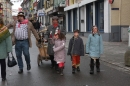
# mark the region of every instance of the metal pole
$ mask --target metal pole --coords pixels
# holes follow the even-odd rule
[[[6,1],[6,26],[7,24],[7,0]]]
[[[80,31],[80,10],[79,5],[80,3],[78,1],[78,20],[77,18],[78,22],[78,28]]]
[[[128,42],[128,47],[130,47],[130,27],[129,25],[128,32],[129,37]]]

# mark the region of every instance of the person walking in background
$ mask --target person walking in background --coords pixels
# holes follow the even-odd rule
[[[35,24],[35,28],[38,33],[41,25],[39,21],[37,20]]]
[[[12,28],[17,21],[17,16],[15,15],[11,16],[13,17],[13,21],[6,25],[9,30],[11,26]]]
[[[37,31],[36,26],[36,20],[34,18],[34,21],[32,23],[36,31]]]
[[[57,16],[53,16],[52,18],[52,22],[53,24],[49,26],[48,26],[45,36],[45,41],[49,40],[48,41],[48,47],[47,52],[50,57],[51,61],[51,68],[55,67],[57,70],[57,66],[58,66],[54,60],[54,53],[53,48],[54,44],[51,43],[51,41],[54,36],[56,32],[63,33],[65,36],[66,32],[65,29],[61,26],[58,24],[58,17]]]
[[[72,58],[72,73],[75,74],[75,69],[77,69],[77,71],[80,71],[79,64],[80,66],[80,56],[84,56],[84,46],[83,41],[81,37],[79,37],[79,30],[75,30],[74,32],[74,36],[70,39],[68,48],[68,52],[67,55],[70,55]]]
[[[6,79],[6,58],[8,54],[8,53],[12,51],[12,43],[10,33],[7,27],[5,26],[4,25],[3,19],[1,17],[0,19],[0,59],[1,71],[1,75],[2,81],[5,81]]]
[[[63,75],[63,71],[65,60],[65,54],[66,56],[65,49],[65,35],[62,33],[56,33],[53,40],[55,41],[53,41],[54,45],[53,49],[54,51],[54,59],[58,65],[58,68],[57,73],[60,73],[60,75]]]
[[[27,70],[30,70],[31,68],[30,60],[29,47],[33,46],[32,45],[31,40],[31,31],[32,31],[37,40],[40,41],[40,39],[37,33],[32,24],[32,23],[25,19],[24,12],[19,12],[18,15],[18,22],[15,24],[12,35],[13,44],[15,44],[15,50],[18,63],[19,69],[18,73],[20,74],[23,73],[23,66],[22,53],[23,51],[23,55],[24,54],[27,66]]]
[[[96,26],[93,26],[92,30],[92,34],[89,35],[88,38],[86,45],[86,53],[90,55],[91,58],[90,63],[90,74],[94,74],[94,61],[96,61],[96,64],[97,72],[100,72],[100,64],[99,60],[100,56],[103,52],[103,45],[102,36],[99,34],[98,29]]]

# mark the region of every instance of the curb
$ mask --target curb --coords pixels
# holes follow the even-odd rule
[[[124,67],[113,63],[102,59],[99,59],[102,61],[109,64],[119,67],[128,71],[130,71],[130,68]]]

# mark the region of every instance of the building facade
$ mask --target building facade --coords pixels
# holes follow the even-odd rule
[[[49,16],[49,12],[51,12],[54,8],[54,0],[44,0],[44,5],[46,16],[46,20],[45,18],[46,23],[52,24],[50,23],[52,23],[52,19],[50,15]]]
[[[65,25],[66,22],[64,21],[66,20],[65,16],[64,7],[66,6],[66,2],[65,4],[66,0],[45,0],[44,5],[45,10],[47,18],[46,16],[47,19],[45,20],[51,24],[52,24],[52,16],[58,16],[59,18],[59,22],[61,25]]]
[[[129,5],[130,1],[128,0],[66,0],[66,8],[65,6],[64,10],[66,13],[66,26],[67,32],[72,32],[76,29],[79,29],[82,35],[86,37],[91,33],[92,27],[94,25],[96,25],[98,28],[100,33],[102,34],[104,42],[105,41],[117,41],[115,42],[122,41],[127,41],[128,34],[127,29],[130,24],[130,15],[128,15],[128,12],[130,12],[128,8],[129,8]]]
[[[44,0],[37,0],[37,20],[39,20],[39,22],[43,25],[45,25],[45,13],[44,4]]]
[[[25,17],[29,19],[32,17],[32,0],[23,0],[22,4],[21,2],[21,7],[22,7],[24,14],[25,12]]]
[[[0,16],[3,17],[3,20],[5,24],[7,24],[11,22],[12,20],[12,5],[13,5],[10,0],[0,0]]]

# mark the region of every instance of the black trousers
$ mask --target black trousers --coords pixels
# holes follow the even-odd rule
[[[56,63],[54,60],[54,55],[49,55],[50,57],[52,67],[54,67]]]
[[[52,67],[55,67],[56,71],[58,69],[58,65],[56,61],[54,61],[54,55],[49,55],[50,57]]]
[[[1,71],[1,76],[2,78],[6,78],[6,63],[5,59],[0,59]]]

